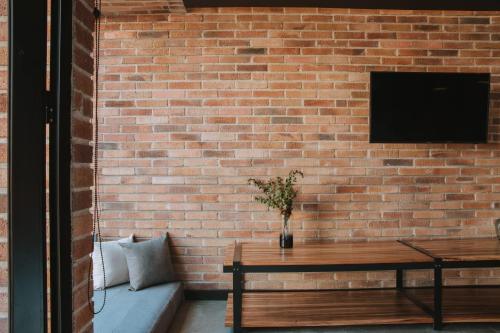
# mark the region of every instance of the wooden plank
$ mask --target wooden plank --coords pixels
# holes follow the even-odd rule
[[[322,242],[297,244],[291,249],[281,249],[277,244],[273,244],[253,242],[242,243],[241,261],[241,265],[246,266],[281,266],[288,265],[292,266],[303,265],[307,266],[316,265],[349,265],[382,264],[423,263],[433,262],[431,258],[407,246],[394,241],[384,241],[382,242],[346,243]],[[232,266],[232,247],[227,247],[224,266]]]
[[[395,290],[360,290],[355,291],[296,291],[243,293],[243,302],[242,326],[250,328],[267,327],[281,328],[286,327],[310,327],[360,325],[432,323],[432,318],[415,305],[400,293]],[[228,298],[225,325],[231,327],[232,323],[232,293]]]
[[[443,323],[489,323],[500,322],[500,287],[451,287],[443,289]],[[406,291],[411,293],[425,304],[432,306],[433,302],[433,288],[426,289],[411,289]]]
[[[495,238],[481,238],[477,239],[446,239],[424,240],[416,240],[408,241],[409,244],[418,247],[427,251],[435,257],[440,258],[444,261],[469,261],[492,260],[500,260],[500,241]]]

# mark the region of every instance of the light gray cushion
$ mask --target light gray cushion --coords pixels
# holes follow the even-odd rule
[[[130,281],[130,289],[136,291],[154,285],[162,283],[169,282],[174,280],[174,275],[173,266],[171,262],[167,236],[163,236],[146,241],[135,243],[120,243],[124,252],[128,266]]]
[[[119,245],[119,243],[132,243],[134,240],[134,236],[132,233],[129,237],[114,241],[102,242],[100,247],[99,243],[94,243],[94,250],[91,256],[93,261],[93,274],[94,290],[100,290],[104,289],[104,272],[106,275],[106,287],[109,287],[122,284],[129,281],[129,276],[127,264],[122,248]],[[102,257],[101,254],[101,245],[102,247]]]
[[[101,313],[94,316],[94,333],[165,333],[171,324],[177,310],[184,298],[182,285],[178,281],[154,286],[140,291],[134,292],[128,290],[128,283],[107,289],[107,298],[106,305]],[[94,301],[97,308],[103,300],[103,291],[94,291]]]

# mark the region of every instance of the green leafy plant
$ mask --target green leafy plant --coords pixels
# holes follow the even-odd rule
[[[256,196],[255,200],[266,205],[270,208],[278,209],[283,217],[285,225],[286,224],[293,211],[293,202],[297,194],[297,192],[294,187],[297,181],[297,175],[304,177],[303,172],[296,170],[291,170],[286,178],[278,177],[264,181],[252,178],[248,180],[248,183],[257,187],[263,192],[263,196]]]

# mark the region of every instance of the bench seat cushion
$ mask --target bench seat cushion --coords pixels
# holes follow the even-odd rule
[[[179,306],[183,300],[183,295],[182,284],[179,282],[172,282],[154,286],[138,291],[128,291],[129,285],[125,284],[113,287],[108,289],[106,305],[103,311],[94,317],[94,332],[99,333],[117,332],[124,333],[129,333],[166,332],[172,321]],[[97,310],[101,304],[104,295],[102,291],[94,291],[94,303]]]

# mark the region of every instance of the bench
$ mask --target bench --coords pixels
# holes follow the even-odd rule
[[[146,288],[139,291],[128,291],[129,285],[128,283],[108,288],[107,290],[106,305],[101,313],[94,316],[94,331],[97,333],[109,333],[113,332],[126,333],[145,333],[149,332],[153,333],[166,332],[172,323],[175,315],[184,298],[183,288],[181,282],[171,282]],[[97,309],[102,303],[105,292],[99,291],[94,291],[94,302]]]

